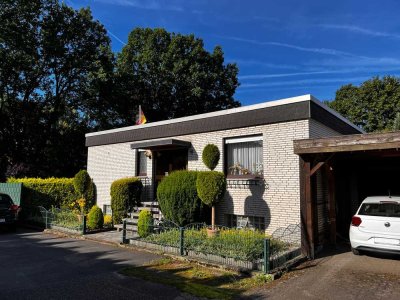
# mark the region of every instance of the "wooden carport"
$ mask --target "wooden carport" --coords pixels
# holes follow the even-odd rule
[[[395,132],[364,134],[337,136],[326,138],[322,138],[299,140],[294,141],[294,153],[299,155],[300,159],[300,202],[302,234],[302,253],[313,259],[316,248],[320,248],[320,242],[316,239],[318,227],[316,209],[315,185],[315,176],[318,172],[323,173],[327,183],[326,200],[328,211],[328,223],[329,243],[336,244],[336,218],[335,175],[335,164],[340,160],[347,162],[359,159],[363,163],[367,162],[374,159],[380,159],[388,157],[396,157],[400,158],[400,131]]]

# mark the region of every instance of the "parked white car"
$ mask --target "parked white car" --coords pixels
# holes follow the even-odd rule
[[[352,218],[349,233],[352,250],[354,254],[358,255],[360,251],[387,252],[400,254],[400,197],[377,196],[375,197],[367,197],[360,206],[357,212]]]

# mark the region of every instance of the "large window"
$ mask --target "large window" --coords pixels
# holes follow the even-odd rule
[[[250,136],[252,137],[234,138],[225,140],[226,150],[226,173],[228,176],[254,176],[263,177],[263,145],[262,136]]]
[[[147,176],[147,157],[145,154],[147,153],[143,150],[138,150],[137,155],[137,170],[138,176]]]

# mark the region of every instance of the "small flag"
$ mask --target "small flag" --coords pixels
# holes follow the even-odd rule
[[[147,120],[141,108],[141,105],[139,105],[139,112],[137,117],[136,124],[137,125],[145,124],[147,121]]]

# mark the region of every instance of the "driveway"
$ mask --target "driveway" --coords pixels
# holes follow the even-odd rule
[[[141,265],[146,262],[159,258],[159,256],[150,253],[125,249],[90,241],[63,238],[53,235],[32,231],[20,230],[16,233],[10,233],[0,232],[0,299],[129,299],[183,299],[192,297],[183,295],[175,288],[148,282],[138,279],[124,277],[116,272],[128,265]]]
[[[274,282],[271,287],[254,290],[247,294],[253,298],[266,299],[359,299],[367,300],[370,299],[400,299],[400,256],[378,255],[369,255],[355,256],[349,251],[348,247],[343,246],[337,251],[328,251],[324,253],[316,260],[304,263],[291,272],[287,274],[282,278]]]

